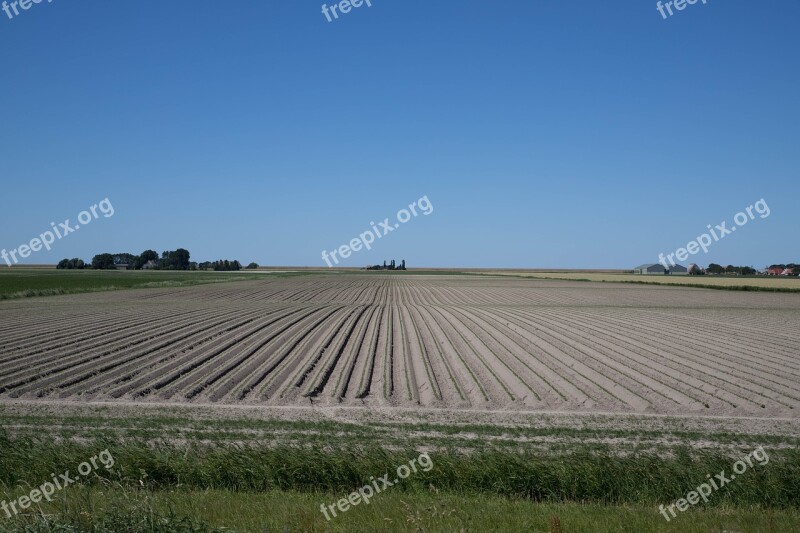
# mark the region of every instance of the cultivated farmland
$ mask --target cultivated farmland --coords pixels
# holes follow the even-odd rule
[[[796,294],[727,292],[684,288],[448,275],[318,274],[277,279],[258,279],[226,284],[99,293],[0,302],[0,399],[296,406],[362,406],[383,409],[413,407],[477,410],[599,412],[796,417],[800,409],[800,299]]]

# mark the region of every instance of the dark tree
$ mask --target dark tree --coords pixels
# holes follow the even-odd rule
[[[92,260],[92,268],[100,270],[105,269],[115,269],[114,258],[113,254],[106,253],[102,253],[94,256]]]
[[[190,267],[190,254],[188,250],[180,248],[174,251],[165,251],[162,253],[161,264],[161,268],[172,270],[188,270]]]

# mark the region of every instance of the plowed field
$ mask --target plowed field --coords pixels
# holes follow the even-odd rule
[[[793,416],[800,411],[800,295],[790,294],[731,292],[687,288],[451,276],[341,274],[250,281],[185,288],[135,290],[0,302],[0,398],[237,404],[414,407],[491,410],[630,412],[675,414]]]

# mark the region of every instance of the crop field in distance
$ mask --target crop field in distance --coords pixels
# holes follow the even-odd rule
[[[752,276],[712,275],[695,276],[683,275],[637,275],[620,271],[580,270],[524,270],[502,269],[500,270],[475,270],[476,273],[489,274],[495,276],[507,276],[537,279],[555,279],[573,281],[586,281],[622,283],[671,285],[690,286],[731,290],[750,290],[772,292],[800,292],[800,278],[785,276],[770,276],[756,275]]]

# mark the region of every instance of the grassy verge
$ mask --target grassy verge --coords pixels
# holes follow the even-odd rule
[[[478,418],[477,414],[436,416],[430,412],[414,412],[413,421],[401,414],[396,420],[385,415],[375,416],[368,410],[342,410],[333,420],[311,409],[247,409],[205,408],[201,406],[128,406],[69,403],[53,404],[26,403],[0,405],[0,424],[11,438],[36,437],[46,427],[51,438],[68,441],[108,438],[118,441],[135,440],[148,443],[170,442],[175,444],[190,442],[212,445],[257,445],[332,448],[369,445],[378,442],[386,449],[457,450],[468,454],[475,450],[502,449],[512,453],[527,453],[551,456],[587,449],[624,456],[646,453],[671,457],[678,449],[717,450],[732,458],[761,446],[773,450],[800,449],[800,431],[796,422],[784,420],[778,424],[768,419],[756,425],[753,420],[623,416],[618,415],[566,417],[562,414],[523,413],[501,425]]]
[[[487,495],[461,495],[431,490],[412,494],[388,490],[378,495],[367,505],[359,505],[326,521],[320,510],[321,503],[333,503],[346,495],[340,493],[275,491],[263,493],[249,493],[218,490],[141,490],[116,487],[77,487],[58,494],[53,502],[10,519],[0,515],[0,531],[72,531],[152,533],[226,531],[257,532],[363,532],[426,531],[449,532],[524,531],[567,533],[624,531],[635,532],[693,532],[726,531],[770,532],[796,531],[800,526],[800,514],[795,510],[768,510],[747,507],[737,508],[692,509],[667,523],[653,506],[610,506],[574,503],[539,503]]]
[[[328,448],[319,446],[207,445],[203,446],[100,439],[78,443],[30,438],[10,439],[0,434],[0,487],[33,487],[51,478],[53,472],[75,471],[78,465],[106,449],[114,458],[113,468],[95,470],[92,481],[163,490],[177,487],[200,490],[227,490],[251,492],[284,491],[347,493],[388,472],[393,478],[398,467],[419,456],[419,449],[389,450],[375,445]],[[642,453],[625,457],[589,448],[554,457],[491,448],[464,453],[452,449],[428,453],[434,468],[418,471],[393,490],[415,494],[434,489],[464,495],[492,495],[543,502],[576,502],[619,505],[650,505],[673,502],[706,480],[708,475],[733,470],[732,458],[717,452],[691,452],[678,449],[673,456],[665,457]],[[800,451],[796,449],[770,450],[766,464],[754,464],[723,490],[717,491],[707,505],[756,506],[785,509],[800,508]]]
[[[673,446],[667,455],[638,451],[621,455],[614,447],[574,444],[555,453],[543,453],[525,446],[509,447],[483,442],[496,431],[507,431],[515,440],[531,434],[526,428],[451,427],[427,424],[398,426],[405,437],[386,438],[383,426],[322,421],[174,417],[159,409],[151,417],[114,417],[111,409],[103,416],[0,413],[0,500],[14,501],[63,471],[75,475],[79,465],[107,449],[115,463],[108,470],[103,465],[56,495],[53,502],[43,502],[10,519],[0,510],[0,531],[150,531],[375,531],[631,531],[791,531],[800,529],[800,451],[794,438],[762,443],[770,456],[766,464],[755,464],[730,484],[668,523],[658,511],[658,504],[670,505],[707,480],[707,475],[731,471],[736,458],[746,453]],[[359,505],[327,522],[319,505],[332,504],[387,473],[394,479],[398,468],[425,451],[429,454],[431,469],[421,469],[375,496],[369,505]],[[408,437],[416,429],[428,435],[435,427],[442,433],[465,431],[483,437],[466,451],[458,440],[432,443]],[[592,428],[578,428],[577,438],[587,440]],[[737,443],[741,436],[720,434],[716,438]],[[295,435],[289,444],[282,443],[277,434]],[[189,429],[189,433],[170,434],[169,427]],[[160,432],[160,438],[144,430]]]
[[[126,289],[147,288],[179,287],[203,284],[291,276],[300,273],[258,273],[190,271],[113,271],[37,269],[10,268],[0,270],[0,300],[41,296],[47,296]]]

